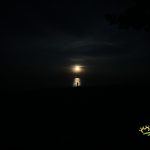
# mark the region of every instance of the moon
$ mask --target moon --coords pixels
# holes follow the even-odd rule
[[[72,69],[74,73],[80,73],[82,70],[81,66],[77,65],[72,68]]]

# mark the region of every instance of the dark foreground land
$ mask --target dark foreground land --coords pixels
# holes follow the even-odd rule
[[[124,148],[129,149],[133,149],[137,148],[144,149],[149,149],[150,137],[142,136],[138,130],[140,126],[146,125],[150,124],[149,120],[150,116],[150,107],[149,102],[150,98],[149,93],[149,86],[138,85],[138,86],[133,85],[129,86],[118,86],[96,87],[72,88],[55,88],[35,90],[10,90],[1,90],[1,120],[0,149],[20,149],[24,150],[37,149],[85,149],[120,149]]]

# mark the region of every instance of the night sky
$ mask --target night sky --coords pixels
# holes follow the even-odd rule
[[[87,0],[83,1],[61,0],[44,0],[40,1],[5,1],[1,2],[0,7],[0,76],[1,82],[0,87],[5,88],[14,89],[18,87],[29,89],[32,88],[59,87],[72,87],[73,76],[70,70],[70,66],[78,64],[85,66],[85,70],[82,74],[83,82],[85,86],[96,86],[112,84],[137,83],[149,83],[149,77],[150,73],[149,68],[150,61],[149,59],[150,51],[149,53],[150,46],[149,41],[150,37],[150,33],[143,30],[127,29],[128,30],[121,29],[116,25],[112,25],[105,19],[105,14],[119,14],[129,7],[129,1],[121,0]]]

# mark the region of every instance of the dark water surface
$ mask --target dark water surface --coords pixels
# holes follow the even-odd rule
[[[148,87],[138,86],[109,86],[105,87],[95,87],[73,88],[56,88],[27,91],[23,90],[11,91],[1,91],[1,135],[0,133],[1,140],[0,145],[2,149],[14,148],[23,149],[33,149],[42,148],[55,149],[61,148],[68,149],[88,149],[92,148],[97,149],[106,149],[111,148],[119,149],[123,147],[126,148],[137,148],[146,149],[150,140],[150,138],[142,135],[138,132],[140,126],[147,125],[149,124],[149,91]]]

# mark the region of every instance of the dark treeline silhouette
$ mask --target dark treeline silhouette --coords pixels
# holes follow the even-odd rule
[[[127,9],[121,13],[117,15],[115,14],[106,14],[105,17],[111,24],[118,24],[120,28],[125,29],[133,28],[136,29],[144,29],[146,31],[150,31],[150,8],[149,1],[145,0],[139,1],[141,0],[130,0],[129,4]]]

